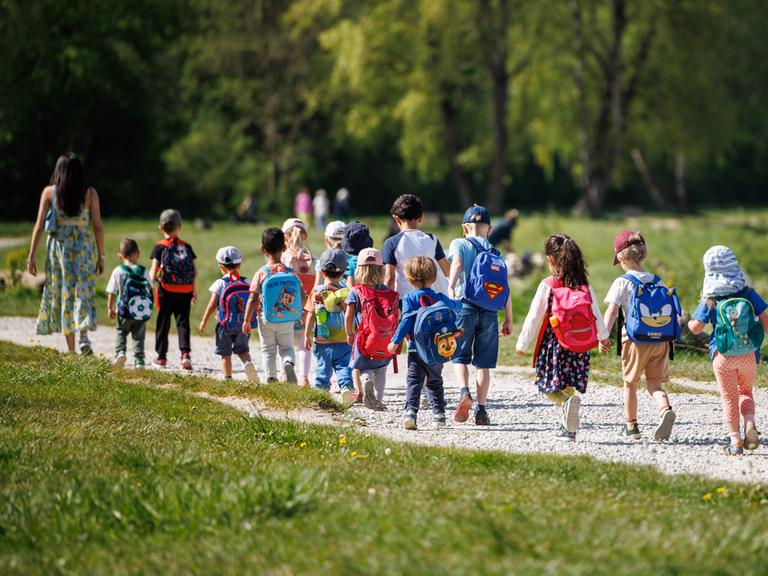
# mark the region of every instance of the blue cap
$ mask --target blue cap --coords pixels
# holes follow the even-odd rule
[[[342,240],[342,248],[347,254],[358,255],[361,250],[373,247],[373,240],[370,235],[369,228],[358,221],[352,221],[346,226]]]
[[[463,223],[476,223],[491,224],[489,213],[487,209],[476,204],[467,209],[464,215]]]
[[[341,250],[335,249],[329,249],[322,253],[319,260],[319,266],[321,271],[332,273],[344,272],[347,268],[347,254]]]

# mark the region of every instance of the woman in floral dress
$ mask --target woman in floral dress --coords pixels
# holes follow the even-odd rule
[[[27,266],[28,273],[37,275],[36,251],[44,228],[48,233],[45,267],[46,277],[36,327],[36,334],[46,335],[60,332],[64,334],[69,352],[75,352],[75,335],[79,332],[81,353],[88,354],[93,352],[86,332],[96,329],[95,285],[96,276],[102,274],[104,267],[104,239],[101,219],[99,198],[96,190],[87,185],[82,164],[74,153],[67,153],[58,159],[49,185],[42,192],[36,221],[33,231]]]

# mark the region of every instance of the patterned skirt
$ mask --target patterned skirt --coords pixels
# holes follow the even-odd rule
[[[544,394],[559,391],[571,386],[583,394],[586,390],[590,366],[590,352],[580,353],[571,352],[561,347],[551,327],[547,326],[544,333],[536,361],[536,383],[540,392]]]
[[[43,335],[56,333],[73,334],[83,330],[96,330],[95,284],[96,278],[96,248],[89,226],[59,226],[57,232],[48,238],[45,269],[46,277],[36,327],[36,334]]]

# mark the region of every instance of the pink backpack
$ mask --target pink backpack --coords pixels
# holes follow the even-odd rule
[[[553,329],[559,343],[564,348],[572,352],[582,353],[594,349],[598,344],[597,326],[592,309],[592,298],[588,286],[583,286],[578,289],[565,288],[559,280],[553,277],[549,277],[545,281],[551,288],[549,312],[547,319]]]

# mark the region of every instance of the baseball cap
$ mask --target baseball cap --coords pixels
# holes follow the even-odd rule
[[[307,231],[308,233],[306,225],[301,219],[297,218],[289,218],[283,223],[282,228],[283,233],[286,233],[289,229],[293,227],[297,227],[301,229],[306,235]]]
[[[240,264],[242,261],[241,253],[235,246],[226,246],[219,249],[216,254],[216,261],[220,264],[231,265],[236,264]]]
[[[342,240],[342,248],[347,254],[357,255],[362,249],[373,247],[373,240],[370,235],[369,228],[365,225],[357,221],[352,221],[346,227]]]
[[[326,226],[324,236],[330,238],[339,240],[343,237],[346,226],[345,222],[339,221],[332,221]]]
[[[178,210],[172,209],[166,209],[161,213],[160,218],[160,226],[166,226],[167,224],[171,224],[175,227],[181,226],[181,216]]]
[[[487,209],[476,204],[466,210],[463,219],[463,223],[476,223],[491,224],[489,213]]]
[[[344,272],[347,268],[347,255],[342,250],[334,249],[330,249],[325,251],[321,254],[319,262],[320,270],[333,273],[338,272]]]
[[[357,266],[376,265],[383,266],[383,262],[382,255],[380,251],[374,248],[366,248],[361,250],[358,256]]]
[[[645,244],[645,240],[639,232],[630,230],[623,230],[617,234],[614,240],[614,260],[613,264],[615,265],[619,263],[618,256],[619,253],[631,245],[638,244]],[[631,238],[636,235],[639,236],[639,239],[631,240]]]

